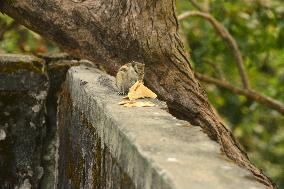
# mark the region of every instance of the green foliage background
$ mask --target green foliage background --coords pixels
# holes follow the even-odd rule
[[[237,41],[242,53],[252,88],[283,103],[284,99],[284,2],[281,0],[236,0],[232,1],[226,0],[199,0],[198,3],[208,2],[209,12],[219,21],[224,25]],[[204,84],[211,102],[221,115],[224,120],[247,151],[250,159],[277,183],[280,188],[284,188],[284,117],[277,112],[269,108],[220,88],[213,85],[208,85]],[[203,19],[195,17],[190,17],[180,23],[180,33],[191,56],[192,64],[195,70],[201,73],[218,78],[224,78],[235,86],[241,86],[240,79],[236,65],[231,52],[224,41],[217,35],[215,31],[209,23]],[[59,48],[49,41],[44,39],[38,35],[22,26],[17,25],[12,29],[6,32],[0,40],[0,53],[20,53],[25,54],[59,52]],[[197,10],[191,5],[189,0],[177,0],[177,10],[178,14],[191,10]],[[14,21],[10,18],[0,14],[0,29],[5,25],[11,25]]]
[[[252,88],[263,94],[273,98],[283,103],[284,99],[284,2],[281,0],[236,0],[232,1],[224,0],[209,0],[207,5],[211,14],[222,23],[237,41],[243,56]],[[220,88],[213,85],[205,85],[209,98],[211,102],[231,128],[234,134],[247,151],[250,159],[277,183],[280,188],[284,188],[284,117],[277,112],[269,108]],[[196,71],[217,78],[224,78],[235,86],[241,86],[241,82],[235,62],[231,52],[226,44],[207,21],[198,17],[190,17],[180,23],[180,31],[187,48],[190,52],[192,63]],[[177,0],[177,7],[178,14],[188,11],[197,10],[191,4],[189,0]],[[200,0],[199,3],[205,2]]]
[[[0,53],[15,53],[28,54],[47,53],[58,52],[60,51],[58,47],[51,42],[47,40],[46,40],[37,34],[29,30],[23,26],[18,24],[15,24],[13,19],[7,16],[0,13],[0,31],[4,29],[5,27],[10,25],[14,25],[11,29],[6,31],[3,36],[0,36]]]

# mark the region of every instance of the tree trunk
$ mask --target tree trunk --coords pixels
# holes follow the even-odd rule
[[[18,22],[26,26],[32,30],[52,40],[65,50],[74,55],[81,57],[87,58],[105,67],[110,74],[115,74],[116,71],[122,64],[132,60],[143,62],[146,64],[146,70],[145,79],[146,85],[156,92],[160,99],[167,101],[171,112],[178,117],[185,119],[195,125],[201,126],[210,137],[220,143],[227,156],[236,162],[241,166],[248,168],[258,180],[266,185],[270,188],[274,187],[272,182],[257,168],[251,163],[245,153],[240,149],[231,133],[220,120],[211,107],[204,92],[199,83],[195,78],[182,44],[178,34],[178,24],[175,12],[175,0],[35,0],[2,0],[0,4],[0,10],[12,17]]]

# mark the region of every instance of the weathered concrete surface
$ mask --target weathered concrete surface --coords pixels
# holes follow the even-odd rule
[[[244,188],[248,189],[265,188],[265,186],[254,180],[250,172],[239,167],[233,163],[220,152],[220,146],[208,138],[199,127],[192,126],[187,122],[176,119],[166,112],[158,107],[144,108],[126,108],[118,105],[122,98],[116,94],[113,85],[113,78],[94,69],[81,66],[71,68],[68,72],[65,87],[61,93],[58,120],[60,144],[59,151],[59,169],[58,188],[146,188],[163,189],[174,188],[182,189],[186,188],[195,189],[237,189]]]
[[[44,58],[46,62],[46,68],[49,79],[50,86],[48,92],[46,101],[46,105],[47,115],[46,113],[47,130],[44,148],[44,154],[42,162],[44,169],[44,174],[41,181],[40,188],[43,189],[49,189],[56,188],[57,170],[58,148],[57,125],[57,117],[56,119],[57,109],[58,91],[60,91],[61,85],[64,82],[67,70],[73,66],[77,66],[82,63],[90,65],[90,62],[81,60],[77,60],[71,57],[64,53],[60,54],[42,55],[38,57]]]
[[[42,150],[46,127],[45,120],[45,103],[48,87],[48,80],[44,70],[44,61],[33,56],[13,55],[5,55],[1,54],[0,59],[0,144],[0,189],[20,188],[22,189],[37,188],[43,173],[43,169],[41,164]]]

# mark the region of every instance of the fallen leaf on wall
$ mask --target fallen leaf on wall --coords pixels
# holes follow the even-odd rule
[[[142,102],[136,101],[126,100],[128,101],[123,101],[119,102],[119,105],[123,105],[125,107],[151,107],[156,106],[154,103],[150,102]]]
[[[141,81],[137,81],[130,89],[128,94],[128,98],[131,100],[135,100],[141,98],[152,98],[154,99],[158,96],[148,88],[145,86],[144,85]]]

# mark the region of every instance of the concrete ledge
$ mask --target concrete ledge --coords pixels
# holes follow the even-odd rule
[[[0,189],[21,188],[38,188],[40,184],[41,179],[44,172],[41,159],[43,150],[43,143],[45,136],[46,129],[45,116],[45,102],[49,85],[47,76],[44,70],[44,60],[31,56],[9,54],[0,54],[0,136]]]
[[[265,188],[265,186],[254,180],[250,172],[239,167],[233,163],[220,152],[220,146],[211,140],[202,132],[200,127],[191,126],[188,122],[178,120],[165,111],[158,107],[144,108],[126,108],[118,105],[122,97],[117,95],[114,89],[114,78],[92,68],[80,66],[71,68],[67,74],[66,83],[60,98],[58,120],[60,144],[59,151],[59,188],[143,188],[166,189],[182,188],[201,189],[237,189],[244,188],[248,189]]]
[[[45,72],[45,67],[44,60],[33,56],[26,55],[6,54],[0,54],[0,90],[15,91],[42,90],[48,88],[48,81],[43,85],[38,84],[40,80],[40,82],[47,81],[47,75]]]

